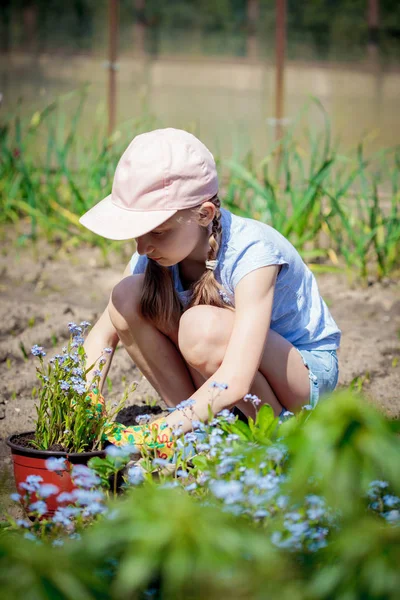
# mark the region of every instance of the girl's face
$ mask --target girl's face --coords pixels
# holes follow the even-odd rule
[[[177,264],[186,259],[201,262],[206,260],[209,247],[208,245],[209,233],[208,226],[215,214],[215,208],[212,203],[207,202],[202,205],[201,210],[195,209],[189,209],[180,211],[164,223],[145,235],[136,238],[138,254],[145,255],[162,266],[167,267]]]

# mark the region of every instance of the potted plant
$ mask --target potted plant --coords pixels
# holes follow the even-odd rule
[[[45,364],[44,358],[46,354],[43,348],[37,345],[32,348],[32,354],[38,358],[37,376],[40,382],[35,431],[13,434],[7,438],[7,444],[11,448],[16,486],[24,505],[24,498],[35,499],[32,495],[37,486],[37,481],[51,486],[46,488],[55,492],[46,498],[48,511],[47,516],[53,514],[59,504],[55,496],[60,492],[71,492],[74,488],[70,473],[72,465],[85,464],[94,456],[103,457],[106,440],[105,432],[116,413],[123,407],[129,392],[126,390],[121,401],[112,409],[105,407],[104,400],[99,392],[99,384],[102,370],[107,360],[105,355],[112,351],[106,347],[96,363],[87,367],[86,362],[86,355],[83,347],[84,335],[90,324],[86,320],[78,325],[69,322],[70,339],[62,351]],[[86,374],[94,368],[93,377],[89,386],[86,380]]]

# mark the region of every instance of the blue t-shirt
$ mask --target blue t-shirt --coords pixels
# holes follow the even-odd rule
[[[291,243],[282,235],[272,227],[263,223],[234,215],[225,209],[221,209],[222,238],[218,256],[218,265],[214,273],[217,280],[223,287],[222,296],[230,305],[235,306],[235,289],[241,279],[253,270],[270,265],[282,265],[276,281],[271,322],[270,327],[299,349],[335,350],[339,347],[341,334],[326,305],[320,295],[315,277]],[[184,306],[189,302],[190,290],[184,290],[180,277],[178,265],[169,267],[172,271],[175,288]],[[131,274],[139,274],[145,271],[148,259],[135,253],[131,260]]]

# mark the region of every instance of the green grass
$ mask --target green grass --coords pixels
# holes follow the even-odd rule
[[[329,119],[320,103],[312,98],[311,103],[319,105],[324,117],[323,132],[307,131],[306,144],[298,141],[305,138],[300,128],[309,105],[305,107],[283,139],[272,147],[270,153],[256,164],[251,154],[228,159],[217,157],[221,175],[223,204],[235,213],[269,223],[288,238],[315,270],[348,270],[365,280],[371,276],[378,279],[395,274],[400,266],[400,229],[399,206],[400,148],[384,149],[372,155],[367,155],[367,142],[360,142],[354,152],[344,155],[332,138]],[[61,241],[64,245],[74,247],[83,242],[99,246],[105,258],[110,250],[121,248],[121,242],[112,242],[92,234],[78,224],[79,216],[110,192],[115,167],[123,151],[133,136],[157,126],[151,117],[139,118],[123,124],[113,136],[107,138],[103,121],[95,122],[94,133],[88,140],[79,132],[86,93],[85,89],[65,95],[31,117],[22,119],[17,112],[0,129],[0,225],[14,224],[21,233],[18,242],[23,243],[39,234],[51,241]],[[66,119],[66,107],[72,116]]]

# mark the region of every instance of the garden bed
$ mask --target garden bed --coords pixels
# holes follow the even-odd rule
[[[0,509],[4,509],[10,487],[9,478],[11,463],[4,439],[11,433],[31,430],[35,413],[34,389],[37,384],[33,359],[30,355],[30,347],[36,343],[48,348],[53,345],[55,354],[66,341],[68,321],[88,320],[94,323],[106,305],[110,291],[124,269],[128,259],[119,255],[108,255],[109,266],[105,266],[100,250],[86,247],[67,251],[42,242],[34,247],[29,243],[25,246],[18,246],[15,239],[4,234],[1,246],[0,268],[2,301],[0,307],[0,374],[2,385],[0,393],[0,453],[1,469],[5,475],[0,481]],[[400,281],[389,280],[363,287],[349,281],[345,274],[329,274],[317,275],[321,291],[344,335],[340,355],[340,385],[347,386],[352,382],[355,389],[361,389],[390,416],[400,416]],[[110,381],[105,393],[107,399],[120,399],[125,386],[136,379],[140,383],[127,405],[142,405],[145,401],[154,402],[164,410],[165,406],[150,385],[132,364],[126,353],[122,350],[117,350],[110,373]]]

